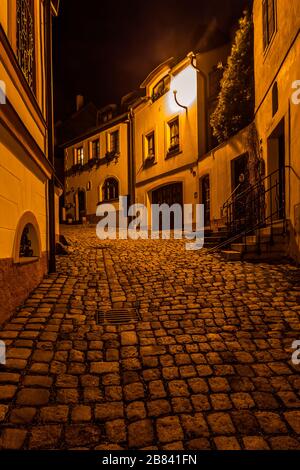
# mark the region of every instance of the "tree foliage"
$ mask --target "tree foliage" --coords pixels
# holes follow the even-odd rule
[[[230,57],[228,59],[221,82],[221,87],[216,108],[211,117],[210,123],[212,127],[214,136],[218,139],[220,144],[248,125],[253,120],[254,108],[254,69],[253,46],[253,25],[251,15],[247,10],[239,21],[239,26],[233,43]]]

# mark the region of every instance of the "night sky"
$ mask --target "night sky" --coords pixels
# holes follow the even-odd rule
[[[111,103],[119,103],[121,97],[131,91],[138,89],[140,84],[152,69],[168,58],[180,56],[196,48],[201,48],[210,33],[215,36],[214,31],[219,30],[218,36],[227,35],[241,15],[245,6],[250,0],[130,0],[117,1],[111,0],[61,0],[59,19],[54,19],[54,67],[55,111],[56,119],[63,119],[75,111],[75,94],[83,94],[86,102],[92,101],[99,107]]]

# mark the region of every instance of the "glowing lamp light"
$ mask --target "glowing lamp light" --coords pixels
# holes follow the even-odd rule
[[[171,83],[168,101],[169,110],[172,113],[183,111],[182,107],[178,106],[177,102],[181,105],[188,108],[195,100],[197,95],[197,81],[196,70],[191,66],[189,66],[183,70],[183,71],[171,78]],[[174,96],[174,91],[176,96],[176,100]]]

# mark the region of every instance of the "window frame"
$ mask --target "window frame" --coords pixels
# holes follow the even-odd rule
[[[154,102],[156,101],[164,95],[170,90],[170,86],[171,80],[169,75],[166,75],[156,83],[153,87],[151,97],[152,102]],[[163,89],[159,90],[159,88],[161,85]]]
[[[74,159],[74,166],[83,166],[84,164],[84,147],[83,145],[75,148]]]
[[[180,121],[179,116],[176,116],[167,122],[167,156],[176,154],[180,152]],[[177,123],[177,133],[173,135],[172,134],[172,129]],[[174,140],[175,138],[175,144],[172,145],[172,140]]]
[[[263,32],[262,37],[263,35],[263,49],[264,53],[267,52],[276,34],[277,30],[277,0],[262,0],[262,12]],[[272,32],[270,31],[270,27],[273,22],[272,28]],[[272,14],[270,19],[270,10]],[[272,23],[270,22],[272,18]]]
[[[145,153],[145,159],[149,159],[151,158],[155,159],[156,155],[155,142],[155,132],[154,130],[145,135],[145,141],[146,145],[145,148],[146,152]],[[152,140],[153,151],[154,152],[150,153],[150,149],[151,149],[150,145],[149,145]]]
[[[16,48],[16,55],[18,63],[29,86],[33,93],[36,95],[37,91],[37,77],[36,62],[35,58],[37,53],[36,48],[36,34],[35,19],[34,0],[16,0],[16,18],[15,22],[16,26],[15,35],[16,40],[15,44]],[[29,61],[27,48],[23,49],[24,44],[22,41],[26,42],[28,47],[29,42],[32,42],[31,47],[32,56],[31,59],[32,62],[30,67],[28,67]],[[31,23],[22,21],[22,14],[24,14],[24,8],[27,9],[26,19],[30,18]],[[27,25],[26,38],[24,36],[24,31],[25,25]],[[30,33],[32,36],[30,39]]]
[[[116,155],[120,153],[120,131],[121,130],[117,129],[109,133],[109,152],[112,153],[116,154]],[[117,136],[117,140],[113,140],[113,136]],[[115,147],[115,142],[117,142],[117,144]],[[114,141],[114,147],[112,144]]]
[[[100,157],[100,139],[98,138],[91,141],[91,152],[90,159],[99,159]],[[96,153],[95,151],[96,148]]]
[[[119,196],[119,182],[117,178],[113,177],[107,177],[101,187],[101,201],[104,202],[108,202],[118,200]],[[114,182],[115,183],[112,187],[112,188],[106,186],[110,183]],[[114,194],[110,194],[111,188],[114,192]],[[105,196],[109,196],[108,198]]]

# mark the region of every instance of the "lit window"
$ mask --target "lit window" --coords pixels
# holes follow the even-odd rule
[[[115,153],[119,153],[119,131],[115,131],[111,133],[110,134],[110,152]]]
[[[168,123],[169,129],[169,152],[179,151],[179,119],[177,118]]]
[[[264,50],[268,47],[272,39],[276,29],[276,0],[263,0],[263,32]]]
[[[105,180],[105,181],[102,188],[102,200],[104,201],[108,201],[116,199],[119,197],[119,185],[118,181],[114,178],[109,178]]]
[[[155,157],[155,137],[154,132],[152,132],[146,136],[146,146],[147,144],[146,153],[146,158],[151,158]]]
[[[153,102],[157,100],[162,96],[169,91],[170,87],[170,78],[171,77],[167,76],[165,77],[157,83],[153,89],[152,96],[152,100]]]
[[[78,147],[80,148],[75,149],[74,158],[74,165],[83,165],[84,161],[84,152],[83,147]]]

